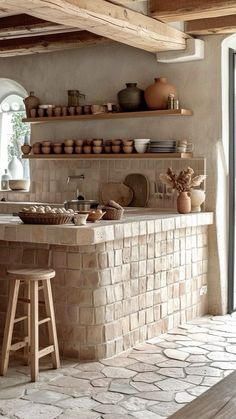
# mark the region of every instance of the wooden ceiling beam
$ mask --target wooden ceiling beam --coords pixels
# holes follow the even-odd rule
[[[201,19],[197,20],[189,21],[185,23],[185,31],[192,35],[202,35],[219,34],[236,33],[236,13],[235,15],[218,17],[216,18]]]
[[[1,0],[2,6],[16,12],[21,8],[21,13],[25,13],[42,19],[47,20],[63,25],[87,30],[91,32],[134,47],[151,52],[165,51],[170,50],[182,50],[186,48],[186,40],[189,36],[182,32],[135,11],[116,5],[107,2],[103,0],[21,0],[20,5],[18,0]]]
[[[74,27],[73,29],[57,24],[53,22],[50,22],[40,19],[24,14],[17,15],[6,17],[0,18],[0,39],[15,38],[25,36],[32,36],[40,34],[47,34],[60,33],[67,32],[71,30],[74,31]]]
[[[160,20],[164,22],[179,21],[184,21],[217,17],[236,14],[236,0],[223,0],[225,1],[217,0],[180,0],[176,1],[170,0],[150,0],[149,5],[149,12],[152,17]]]
[[[0,41],[0,57],[7,57],[40,53],[51,52],[66,49],[70,49],[110,42],[108,39],[85,31],[76,31],[74,32],[59,34],[41,36],[27,37],[19,39],[9,39]]]

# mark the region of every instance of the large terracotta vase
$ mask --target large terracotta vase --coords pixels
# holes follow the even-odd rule
[[[177,92],[175,86],[172,85],[167,82],[167,78],[161,77],[159,78],[155,78],[155,83],[151,85],[144,91],[144,95],[146,103],[149,109],[156,110],[167,109],[168,107],[168,96],[173,93],[176,97]]]
[[[24,99],[24,101],[26,112],[27,118],[30,118],[31,116],[30,112],[31,110],[32,109],[37,108],[40,103],[39,97],[38,99],[34,94],[34,92],[30,92],[30,95]]]
[[[135,111],[142,110],[145,106],[144,95],[144,91],[140,89],[137,87],[137,83],[126,83],[126,88],[118,92],[117,97],[118,95],[118,101],[120,106],[123,111]]]
[[[191,200],[188,194],[188,192],[179,192],[179,194],[177,198],[177,211],[181,214],[186,214],[191,212]]]

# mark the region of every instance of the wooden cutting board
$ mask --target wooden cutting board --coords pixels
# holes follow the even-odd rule
[[[131,188],[133,192],[133,198],[130,203],[129,206],[136,207],[145,207],[147,204],[149,197],[149,183],[148,178],[144,175],[138,173],[134,173],[126,176],[125,181],[124,179],[124,184]]]
[[[122,206],[128,206],[131,202],[133,198],[133,191],[127,186],[122,183],[119,183],[111,182],[102,185],[100,193],[100,196],[102,204],[107,205],[107,203],[111,200],[115,201],[116,202]]]

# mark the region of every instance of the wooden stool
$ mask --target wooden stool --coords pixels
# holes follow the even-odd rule
[[[51,354],[53,367],[59,369],[60,363],[55,318],[52,295],[50,278],[55,277],[55,271],[52,269],[42,269],[38,268],[34,269],[27,268],[7,270],[7,273],[10,280],[10,290],[3,341],[2,352],[2,356],[0,370],[0,375],[5,375],[8,368],[10,351],[15,351],[24,348],[24,354],[28,362],[30,354],[31,376],[31,381],[36,381],[38,376],[39,364],[39,359],[46,355]],[[39,350],[39,325],[48,323],[49,341],[49,346],[43,349]],[[24,320],[25,335],[23,341],[12,344],[13,329],[15,324]],[[17,304],[18,302],[28,303],[26,315],[15,319]],[[46,315],[45,319],[39,320],[38,307],[39,303],[45,305]],[[27,285],[27,293],[26,298],[19,298],[19,288],[22,283]],[[38,294],[39,290],[43,290],[44,296],[44,301],[39,301]],[[39,287],[39,281],[43,284]]]

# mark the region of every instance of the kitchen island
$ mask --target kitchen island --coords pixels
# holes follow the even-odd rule
[[[130,348],[137,344],[201,315],[206,314],[208,310],[207,285],[208,255],[208,226],[213,223],[213,213],[202,213],[183,215],[175,213],[158,212],[151,209],[141,209],[128,211],[121,221],[103,221],[78,227],[71,224],[56,226],[30,225],[23,224],[18,217],[7,215],[0,216],[0,267],[1,271],[0,286],[0,335],[3,331],[8,293],[6,274],[7,268],[14,266],[34,267],[38,266],[51,267],[56,270],[56,276],[52,281],[59,343],[61,354],[83,360],[99,359],[112,356]]]

